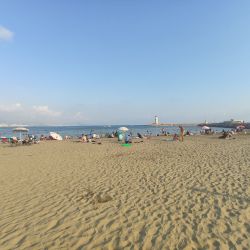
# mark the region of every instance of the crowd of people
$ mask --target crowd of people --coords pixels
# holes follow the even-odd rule
[[[11,144],[12,145],[25,145],[38,144],[40,142],[38,138],[36,138],[38,137],[33,135],[27,134],[29,135],[24,136],[24,138],[22,139],[15,136],[11,137],[7,140],[4,141],[7,142]]]
[[[146,139],[150,139],[152,136],[152,131],[147,130],[145,134],[139,133],[134,134],[130,131],[122,132],[118,130],[106,134],[101,136],[97,134],[96,135],[92,129],[89,134],[83,134],[77,138],[83,143],[96,143],[101,144],[101,138],[105,137],[106,138],[117,138],[118,142],[123,142],[126,144],[130,144],[134,142],[137,143],[138,141],[142,142]],[[46,136],[42,134],[38,140],[37,136],[27,134],[22,140],[16,137],[10,137],[7,141],[7,138],[1,137],[1,141],[4,143],[9,143],[17,145],[21,144],[26,145],[34,144],[40,141],[48,140],[52,140],[51,136]],[[186,132],[183,126],[178,126],[178,132],[171,135],[166,128],[161,128],[160,133],[156,136],[166,136],[173,138],[167,140],[178,141],[183,142],[185,137],[195,135],[188,130]],[[223,129],[219,137],[221,139],[229,139],[235,134],[239,132],[243,132],[243,129],[232,129],[227,131]],[[202,129],[200,132],[201,135],[211,135],[217,133],[210,128],[208,129]],[[71,136],[68,136],[64,136],[64,140],[68,140],[75,139]]]

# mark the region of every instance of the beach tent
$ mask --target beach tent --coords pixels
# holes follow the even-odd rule
[[[15,132],[19,132],[20,138],[21,141],[22,137],[23,132],[24,133],[28,133],[29,129],[22,127],[17,127],[19,128],[14,128],[13,130],[14,134]]]
[[[51,132],[49,133],[51,138],[54,140],[59,140],[59,141],[63,140],[62,136],[54,132]]]

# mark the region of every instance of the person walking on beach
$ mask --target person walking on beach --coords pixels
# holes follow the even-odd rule
[[[180,130],[180,136],[179,140],[183,142],[184,140],[184,128],[181,126],[179,126]]]

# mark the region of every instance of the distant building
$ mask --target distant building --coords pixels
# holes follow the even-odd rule
[[[232,119],[229,121],[224,121],[224,123],[235,124],[243,124],[244,122],[244,120],[238,120]]]

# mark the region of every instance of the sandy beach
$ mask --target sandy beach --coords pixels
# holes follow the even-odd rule
[[[195,136],[186,138],[183,143],[167,141],[167,137],[153,138],[142,143],[134,144],[129,148],[120,146],[115,140],[103,140],[102,145],[81,143],[70,141],[47,141],[33,146],[18,146],[0,145],[0,249],[131,249],[250,249],[250,136],[237,136],[231,140],[221,140],[214,136]]]

